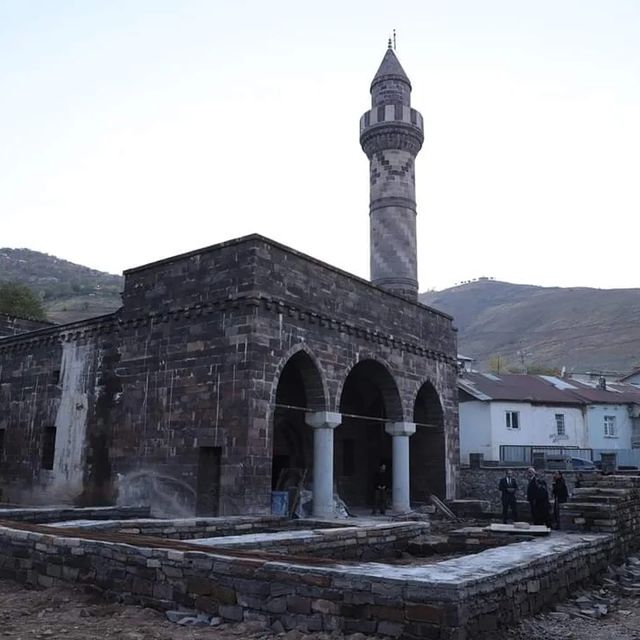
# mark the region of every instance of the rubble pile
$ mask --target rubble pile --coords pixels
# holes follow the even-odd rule
[[[600,637],[600,633],[609,628],[616,638],[626,638],[625,631],[636,631],[636,634],[628,637],[638,638],[640,630],[619,622],[632,615],[636,615],[636,599],[640,593],[640,555],[635,555],[627,558],[624,563],[618,566],[610,565],[599,584],[595,587],[574,592],[573,596],[554,606],[552,610],[522,621],[518,626],[507,631],[504,638],[518,638],[573,639],[588,637],[594,640]],[[603,629],[594,623],[600,621],[608,623]],[[601,631],[594,636],[590,634],[589,629],[593,634],[597,628]],[[578,629],[583,629],[582,635]]]

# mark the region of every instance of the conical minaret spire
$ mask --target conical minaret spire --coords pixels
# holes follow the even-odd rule
[[[415,178],[414,162],[424,140],[422,115],[410,106],[411,83],[390,45],[371,84],[371,109],[364,114],[360,121],[360,143],[370,162],[370,252],[371,280],[374,284],[392,292],[416,300],[418,292],[417,268]]]

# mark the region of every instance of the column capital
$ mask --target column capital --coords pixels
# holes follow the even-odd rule
[[[393,423],[388,423],[385,428],[386,433],[392,436],[409,436],[413,435],[416,431],[416,424],[412,422],[397,422]]]
[[[340,413],[324,411],[319,411],[312,413],[307,413],[305,416],[305,423],[315,429],[334,429],[342,423],[342,416]]]

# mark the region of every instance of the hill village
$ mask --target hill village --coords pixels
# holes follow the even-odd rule
[[[234,627],[245,637],[495,638],[537,613],[582,596],[580,606],[555,611],[554,623],[597,620],[608,608],[582,592],[614,567],[608,586],[628,596],[640,587],[620,567],[631,559],[640,539],[640,369],[615,377],[606,374],[536,375],[475,370],[473,357],[458,354],[455,317],[418,301],[415,178],[415,161],[424,141],[423,115],[411,105],[411,83],[390,44],[370,85],[371,107],[360,117],[360,143],[370,167],[371,280],[364,280],[261,235],[249,235],[126,270],[120,307],[113,312],[60,324],[3,314],[0,322],[0,576],[38,588],[81,587],[112,601],[160,610],[172,624],[219,627],[219,638]]]

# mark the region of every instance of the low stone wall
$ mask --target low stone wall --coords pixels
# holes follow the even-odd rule
[[[108,520],[115,519],[119,520],[143,518],[148,518],[150,514],[150,507],[96,507],[82,508],[64,507],[42,508],[0,508],[0,520],[5,520],[35,523],[48,523],[82,519],[87,520]]]
[[[211,544],[217,549],[250,549],[295,556],[318,557],[331,559],[372,560],[380,560],[397,552],[406,550],[410,542],[419,536],[429,532],[429,524],[418,522],[401,522],[368,526],[348,527],[290,532],[261,536],[241,536],[212,540]]]
[[[237,542],[225,537],[213,538],[217,547],[207,547],[209,540],[194,542],[140,537],[137,545],[132,530],[146,531],[144,522],[120,523],[117,537],[112,532],[21,524],[0,527],[0,576],[43,587],[67,580],[102,590],[107,596],[160,609],[190,608],[232,621],[259,620],[273,626],[277,621],[284,629],[373,634],[405,639],[476,640],[494,638],[497,630],[564,598],[575,587],[602,574],[610,562],[637,544],[640,527],[640,476],[591,476],[562,508],[562,523],[580,533],[554,532],[549,536],[511,544],[436,563],[389,564],[382,562],[357,563],[326,560],[327,555],[357,557],[358,549],[374,544],[391,547],[417,534],[423,523],[390,523],[385,525],[288,532],[261,547],[259,533],[251,541]],[[481,547],[482,537],[471,530],[460,530],[458,544],[468,548],[475,539]],[[335,543],[332,551],[321,558],[308,557],[321,539]],[[226,526],[247,526],[239,520]],[[265,517],[262,526],[278,518]],[[284,555],[294,550],[305,555]],[[202,519],[210,527],[214,519]],[[109,525],[92,523],[93,528]]]
[[[68,580],[100,589],[106,594],[125,602],[136,602],[159,609],[190,607],[231,621],[260,620],[273,625],[277,620],[287,629],[373,633],[399,638],[439,638],[443,640],[489,639],[498,628],[563,597],[573,585],[604,571],[613,545],[613,536],[599,534],[567,535],[521,543],[431,565],[416,567],[395,566],[376,563],[313,566],[298,560],[294,563],[278,562],[257,558],[235,558],[213,553],[137,547],[127,544],[65,537],[0,527],[0,576],[45,587]]]
[[[500,513],[502,509],[500,492],[498,490],[498,483],[505,473],[505,467],[483,467],[478,468],[464,467],[460,468],[459,485],[460,498],[468,498],[481,499],[489,502],[491,512]],[[511,467],[518,485],[517,500],[527,509],[526,492],[528,481],[526,473],[528,467]],[[585,480],[595,475],[593,472],[562,471],[568,489],[571,494],[575,486],[576,477],[580,472]],[[553,471],[543,471],[550,493],[553,479]],[[522,520],[528,520],[530,514],[527,510],[522,512]]]
[[[571,500],[561,506],[561,526],[567,529],[577,531],[594,531],[612,533],[616,541],[616,552],[619,557],[640,546],[640,477],[616,475],[614,476],[596,476],[583,483],[582,487],[574,490]]]
[[[438,554],[463,553],[477,553],[484,550],[504,546],[534,539],[533,535],[494,532],[481,527],[466,527],[451,531],[444,535],[433,535],[425,536],[410,542],[406,550],[411,554],[420,557]]]
[[[324,526],[319,523],[299,520],[293,520],[280,516],[243,516],[200,518],[170,519],[155,519],[143,517],[126,520],[114,518],[108,521],[100,522],[81,521],[77,522],[72,521],[60,523],[61,527],[75,527],[83,529],[126,534],[131,534],[183,540],[229,536],[288,529],[304,526]],[[326,523],[326,527],[342,526],[338,524]],[[150,515],[147,510],[146,516]]]
[[[65,522],[55,526],[62,529],[69,528],[69,535],[73,536],[74,528],[85,531],[98,531],[179,540],[192,540],[197,544],[213,549],[235,549],[267,551],[271,553],[335,559],[367,560],[381,558],[406,549],[410,541],[429,531],[429,524],[421,522],[401,522],[367,526],[344,527],[344,522],[313,521],[303,520],[294,521],[278,516],[238,517],[174,520],[142,520],[103,522]],[[319,528],[311,529],[314,525]]]

